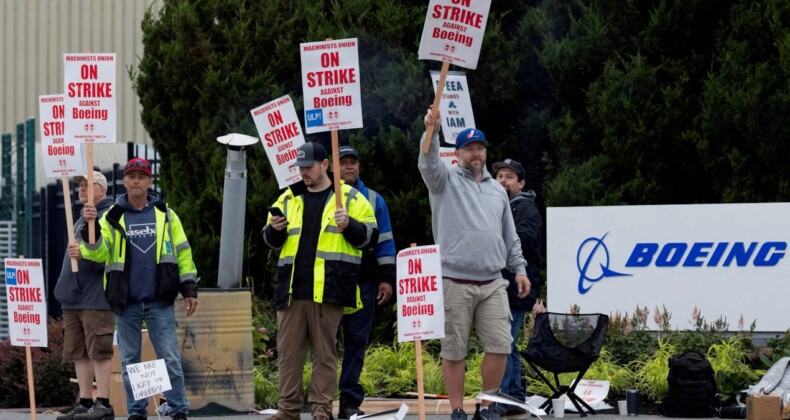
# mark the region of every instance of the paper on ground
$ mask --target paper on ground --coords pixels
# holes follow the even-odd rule
[[[476,395],[474,398],[495,402],[518,406],[537,416],[545,416],[546,412],[542,409],[538,408],[540,405],[535,405],[528,400],[526,401],[521,401],[505,394],[500,393],[498,389],[483,391]]]
[[[363,420],[361,419],[370,420],[403,420],[408,412],[410,407],[403,402],[399,409],[395,410],[388,410],[383,412],[377,413],[367,414],[359,416],[355,414],[351,416],[349,420]]]

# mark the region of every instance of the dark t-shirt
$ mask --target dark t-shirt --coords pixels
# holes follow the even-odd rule
[[[321,219],[331,187],[319,192],[312,192],[306,191],[303,196],[304,200],[304,206],[302,228],[298,249],[294,262],[293,298],[297,300],[313,300],[313,289],[314,267],[316,255],[317,244],[321,228]]]

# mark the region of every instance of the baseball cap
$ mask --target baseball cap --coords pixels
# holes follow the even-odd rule
[[[512,159],[506,159],[503,161],[494,163],[492,167],[495,176],[499,170],[503,168],[508,168],[512,170],[517,176],[519,181],[525,180],[526,173],[522,165],[518,162]]]
[[[488,146],[488,142],[483,132],[479,130],[472,128],[468,128],[461,131],[457,136],[455,146],[456,150],[460,149],[464,147],[468,144],[474,142],[480,142],[487,146]]]
[[[93,183],[107,190],[107,181],[105,176],[101,172],[97,171],[93,171]],[[82,175],[78,175],[73,177],[73,182],[77,183],[77,184],[81,183],[83,179],[87,181],[87,177]]]
[[[353,147],[346,145],[347,146],[343,146],[339,147],[338,152],[339,155],[338,158],[342,158],[345,156],[352,156],[356,158],[356,159],[360,159],[358,153]]]
[[[305,167],[311,166],[316,162],[320,162],[327,159],[327,153],[323,146],[315,142],[308,142],[299,147],[298,149],[296,162],[290,166]]]
[[[151,164],[147,160],[140,158],[136,157],[128,161],[124,169],[124,175],[125,175],[133,171],[140,171],[145,173],[150,176],[152,175]]]

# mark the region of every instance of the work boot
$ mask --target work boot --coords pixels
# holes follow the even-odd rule
[[[360,416],[366,414],[357,407],[348,407],[342,406],[339,408],[338,417],[340,419],[350,419],[354,415]]]

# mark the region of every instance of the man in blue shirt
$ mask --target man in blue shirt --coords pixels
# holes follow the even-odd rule
[[[364,398],[364,389],[358,382],[363,367],[365,351],[372,326],[375,304],[383,305],[392,297],[395,280],[395,258],[396,252],[388,209],[384,199],[375,191],[366,187],[359,177],[360,165],[358,152],[352,146],[343,146],[338,149],[340,163],[340,175],[344,182],[364,194],[374,209],[379,232],[378,242],[372,249],[368,249],[363,253],[362,266],[359,287],[363,308],[351,314],[344,315],[339,333],[344,347],[341,373],[339,381],[340,396],[339,419],[347,419],[356,414],[360,415],[365,414],[359,408]]]

